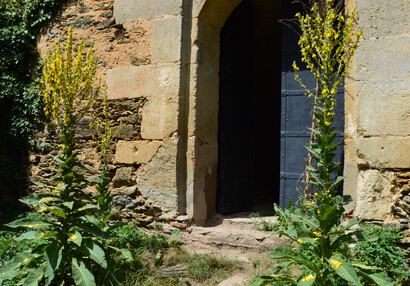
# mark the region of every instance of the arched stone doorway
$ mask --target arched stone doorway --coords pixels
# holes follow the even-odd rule
[[[305,146],[309,136],[305,129],[310,126],[311,102],[303,96],[304,92],[294,83],[291,62],[297,58],[297,35],[290,32],[282,37],[281,32],[285,27],[277,22],[283,17],[294,18],[295,9],[288,6],[288,1],[252,0],[229,0],[225,1],[209,0],[193,10],[193,47],[191,56],[192,60],[188,125],[189,133],[188,141],[187,210],[200,225],[216,212],[217,204],[220,212],[229,213],[246,210],[260,211],[271,210],[273,202],[280,203],[283,207],[290,198],[297,198],[296,183],[304,167]],[[248,117],[243,122],[251,125],[243,129],[237,128],[229,133],[247,136],[252,131],[251,140],[243,145],[251,146],[246,158],[241,157],[249,166],[243,168],[232,177],[231,182],[247,173],[251,174],[243,182],[234,184],[227,183],[227,187],[222,192],[226,202],[237,204],[238,208],[226,205],[221,200],[221,179],[221,162],[241,158],[231,143],[241,138],[231,138],[223,150],[234,151],[224,159],[218,146],[218,130],[225,128],[220,124],[221,114],[226,115],[227,109],[219,111],[219,107],[226,108],[221,97],[221,91],[226,88],[223,81],[225,67],[220,67],[225,43],[228,50],[238,44],[233,40],[223,40],[223,30],[230,25],[232,29],[253,30],[252,43],[252,62],[247,64],[251,72],[252,86],[244,86],[243,90],[249,89],[252,94],[248,102]],[[245,25],[250,18],[247,14],[253,13],[253,25]],[[239,113],[243,113],[247,106],[246,100],[239,109]],[[240,195],[237,190],[237,186],[245,186]],[[308,72],[301,71],[302,75],[306,74],[306,80],[310,81]],[[242,9],[249,9],[240,15],[235,14]],[[235,118],[227,121],[228,130],[230,120],[235,122]],[[226,106],[233,100],[228,98]],[[343,107],[339,112],[343,117]],[[236,88],[237,94],[242,88]],[[340,125],[343,131],[343,119]],[[241,81],[239,76],[236,81]]]

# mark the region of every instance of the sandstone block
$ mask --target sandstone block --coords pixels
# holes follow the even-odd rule
[[[141,126],[141,137],[144,139],[161,139],[169,137],[174,132],[178,129],[178,115],[179,107],[178,98],[173,96],[169,96],[165,97],[153,97],[148,100],[143,109],[142,119]]]
[[[166,15],[178,15],[182,14],[182,0],[115,0],[114,5],[114,17],[117,23],[122,23],[136,21],[140,19],[148,19],[157,18]]]
[[[360,45],[357,51],[357,81],[378,80],[389,80],[393,78],[399,79],[408,78],[409,74],[408,61],[403,59],[410,59],[410,51],[408,47],[410,46],[410,37],[405,37],[401,38],[386,38],[363,40]]]
[[[410,162],[410,137],[390,137],[384,138],[378,137],[374,138],[358,138],[356,145],[358,157],[362,164],[366,164],[373,168],[409,168]]]
[[[361,171],[358,180],[358,190],[356,212],[357,215],[364,219],[371,220],[388,220],[391,216],[392,195],[391,191],[393,187],[392,183],[394,179],[393,172],[374,170],[370,169],[370,170]]]
[[[362,82],[358,83],[359,91],[357,101],[357,121],[358,131],[364,135],[373,136],[383,135],[406,136],[410,135],[410,118],[409,114],[410,106],[410,97],[408,93],[407,86],[410,81],[389,81],[387,82]]]
[[[178,206],[176,164],[177,148],[178,140],[174,140],[173,138],[166,138],[163,145],[149,163],[144,166],[141,166],[138,171],[137,182],[139,190],[144,198],[154,203],[154,205],[159,207],[163,210],[162,218],[175,218]]]
[[[148,163],[157,152],[162,143],[159,141],[151,141],[153,142],[145,141],[118,141],[116,145],[116,149],[115,158],[116,163],[125,164],[144,164]]]
[[[180,64],[160,64],[162,65],[148,66],[140,66],[130,67],[111,69],[107,70],[106,77],[106,81],[108,89],[108,97],[110,100],[127,98],[150,97],[164,95],[176,95],[179,93],[180,71]]]
[[[153,63],[175,62],[181,60],[182,17],[171,17],[153,21],[152,26],[152,33],[151,54]]]
[[[357,8],[359,16],[359,27],[363,28],[363,32],[365,39],[370,38],[389,37],[406,34],[410,29],[410,19],[408,16],[408,0],[391,0],[387,1],[383,0],[363,0],[361,1],[357,1]]]

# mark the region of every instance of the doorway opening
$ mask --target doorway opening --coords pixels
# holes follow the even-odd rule
[[[273,203],[279,203],[280,187],[280,141],[281,119],[281,78],[282,28],[279,22],[282,16],[282,1],[260,0],[249,0],[243,2],[235,9],[226,22],[220,33],[219,104],[218,127],[218,156],[217,211],[222,214],[234,213],[247,211],[258,212],[263,215],[273,214]]]

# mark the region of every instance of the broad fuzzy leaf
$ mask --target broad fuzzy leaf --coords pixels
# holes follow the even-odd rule
[[[54,278],[54,274],[56,270],[59,266],[61,262],[62,258],[62,248],[55,244],[50,244],[46,249],[44,255],[44,272],[47,282],[47,283],[51,283]]]
[[[360,275],[363,276],[372,282],[378,284],[376,285],[385,286],[393,286],[395,285],[393,281],[389,278],[386,272],[380,269],[375,268],[364,265],[357,264],[353,264],[353,265],[357,270]]]
[[[39,220],[28,218],[22,218],[5,225],[12,228],[23,227],[34,229],[41,229],[45,228],[49,226],[49,224],[41,220]]]
[[[23,286],[37,286],[39,282],[42,278],[44,274],[42,269],[38,268],[34,269],[31,269],[30,272],[26,278],[25,278]]]
[[[17,241],[28,240],[39,239],[41,236],[41,232],[35,231],[30,231],[25,233],[24,233],[17,238]]]
[[[9,279],[13,278],[16,274],[15,270],[21,266],[22,264],[27,263],[27,261],[34,257],[34,255],[30,251],[26,251],[21,253],[17,255],[12,259],[4,264],[0,269],[0,281]]]
[[[286,246],[277,246],[274,251],[269,254],[269,257],[275,259],[280,259],[293,261],[304,265],[313,271],[316,271],[316,267],[309,262],[303,257]]]
[[[364,285],[360,282],[355,270],[352,264],[343,259],[341,256],[336,254],[331,257],[328,261],[331,266],[339,276],[348,281],[353,283],[353,285],[358,286]]]
[[[77,286],[94,286],[96,285],[94,276],[90,270],[90,267],[84,261],[73,258],[72,263],[72,272],[73,278]]]
[[[83,241],[83,243],[82,245],[86,248],[89,253],[89,257],[94,261],[100,265],[101,267],[106,268],[107,266],[106,255],[104,251],[99,245],[92,241]]]

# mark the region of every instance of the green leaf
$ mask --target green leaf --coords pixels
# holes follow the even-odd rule
[[[37,286],[39,282],[42,278],[44,274],[42,269],[38,268],[34,269],[31,269],[30,272],[26,278],[25,278],[23,286]]]
[[[62,258],[62,251],[63,249],[54,243],[49,245],[46,249],[44,253],[44,264],[43,262],[44,270],[44,274],[46,278],[47,283],[50,284],[54,278],[54,274],[56,270],[59,266],[61,262]]]
[[[70,241],[78,245],[79,246],[81,246],[82,242],[82,235],[77,231],[75,231],[74,234],[70,233],[69,236],[69,241]]]
[[[284,246],[277,246],[274,250],[274,251],[269,254],[269,257],[275,259],[279,259],[288,260],[303,264],[304,265],[313,271],[316,271],[316,267],[312,264],[310,262],[306,261],[304,257],[300,256],[298,256],[300,255],[289,248],[290,247]]]
[[[89,257],[104,268],[108,267],[107,266],[106,255],[104,251],[99,245],[92,241],[88,241],[88,240],[83,242],[83,246],[87,249],[89,253]]]
[[[294,284],[292,285],[297,285],[296,279],[295,281],[293,278],[293,277],[283,274],[278,274],[274,275],[264,275],[259,277],[259,279],[251,283],[249,286],[256,286],[273,285],[274,282],[286,282]]]
[[[61,204],[63,205],[70,209],[70,211],[73,207],[74,203],[73,201],[71,202],[65,202]]]
[[[49,226],[49,224],[41,220],[34,219],[28,218],[22,218],[5,225],[11,228],[24,227],[34,229],[40,229],[45,228]]]
[[[362,283],[360,282],[355,270],[352,264],[343,259],[341,256],[336,254],[331,257],[328,261],[331,266],[340,277],[344,279],[353,283],[353,285],[358,286],[362,286]]]
[[[81,260],[77,260],[77,258],[73,258],[72,263],[72,273],[74,281],[77,286],[94,286],[96,285],[94,276],[90,270],[90,267],[85,262]]]
[[[117,237],[117,236],[109,232],[105,232],[98,227],[98,226],[91,223],[88,223],[86,222],[78,226],[87,232],[100,238],[105,238],[105,239],[109,238],[113,238]]]
[[[41,237],[41,233],[37,231],[31,231],[24,233],[21,235],[16,239],[17,241],[28,240],[39,239]]]
[[[370,267],[365,265],[357,264],[353,264],[353,265],[358,271],[361,276],[363,276],[372,282],[376,283],[377,285],[386,286],[393,286],[395,285],[391,279],[388,276],[386,272],[380,269],[378,269],[374,267]]]
[[[49,208],[47,209],[58,217],[65,219],[66,219],[66,214],[63,210],[55,208]]]
[[[33,255],[30,251],[26,251],[17,255],[12,259],[4,264],[0,269],[0,274],[1,274],[0,278],[1,280],[12,279],[19,272],[15,271],[15,270],[25,263],[27,263],[27,260],[29,260],[34,257],[34,253]]]
[[[335,182],[332,184],[331,189],[332,189],[338,186],[345,178],[344,176],[338,176]]]
[[[35,195],[29,196],[19,199],[21,202],[31,206],[38,206],[41,204],[40,201],[45,198],[49,198],[54,199],[54,196],[49,194],[38,194],[40,195]]]
[[[314,167],[307,165],[306,164],[306,169],[311,171],[316,172],[316,169]]]
[[[5,241],[3,241],[3,245],[1,250],[0,251],[0,256],[2,256],[4,252],[8,249],[9,244],[13,242],[14,240],[14,238],[11,238]]]

